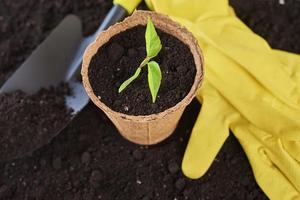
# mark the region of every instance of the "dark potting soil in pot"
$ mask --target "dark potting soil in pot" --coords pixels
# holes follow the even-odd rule
[[[118,93],[119,86],[126,80],[133,75],[136,69],[146,56],[145,41],[145,27],[140,25],[122,32],[112,37],[108,43],[99,48],[97,54],[92,58],[89,69],[89,77],[92,88],[96,96],[109,107],[116,111],[132,115],[147,115],[161,112],[169,108],[174,106],[184,98],[189,92],[194,82],[196,73],[196,69],[193,56],[188,47],[188,46],[175,37],[160,30],[157,31],[162,43],[162,49],[157,57],[153,58],[160,66],[162,73],[162,79],[161,86],[159,90],[156,102],[152,103],[151,95],[148,84],[147,67],[143,68],[140,76],[123,91]]]
[[[70,90],[67,84],[61,84],[57,87],[51,87],[48,89],[41,89],[36,94],[28,95],[21,91],[17,91],[10,93],[0,94],[0,160],[4,160],[11,159],[23,156],[50,142],[53,137],[56,136],[57,132],[64,127],[71,118],[71,110],[65,106],[65,99],[64,95],[70,95]]]

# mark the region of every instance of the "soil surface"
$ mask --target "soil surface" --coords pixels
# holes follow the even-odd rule
[[[9,160],[21,157],[33,151],[50,142],[58,133],[71,119],[71,114],[72,110],[68,109],[65,105],[65,99],[64,95],[70,95],[70,90],[67,84],[60,84],[60,86],[47,89],[42,89],[35,94],[30,96],[21,91],[3,94],[0,95],[0,161]]]
[[[177,129],[171,137],[159,145],[143,149],[139,146],[129,143],[121,137],[108,119],[94,105],[89,104],[63,132],[50,143],[27,157],[9,162],[0,162],[0,200],[7,200],[77,200],[102,199],[106,200],[117,199],[127,200],[144,199],[160,199],[173,200],[190,199],[194,200],[203,199],[226,199],[230,200],[261,199],[267,199],[257,185],[254,180],[251,168],[243,151],[236,139],[231,135],[226,142],[206,175],[198,180],[190,180],[185,178],[180,171],[180,164],[193,123],[200,109],[199,104],[195,99],[185,112]],[[74,13],[80,16],[84,23],[84,32],[89,33],[95,30],[97,26],[111,5],[111,1],[97,0],[55,0],[51,1],[39,0],[16,1],[2,0],[0,6],[0,84],[8,78],[11,74],[58,23],[67,14]],[[295,0],[285,1],[286,5],[279,5],[278,0],[230,0],[240,18],[257,33],[266,38],[273,47],[300,53],[299,25],[300,17],[300,2]]]
[[[285,0],[283,5],[279,3],[281,1],[277,0],[230,0],[231,3],[240,19],[246,23],[253,31],[265,38],[268,42],[273,48],[285,50],[297,53],[300,53],[300,0]]]
[[[148,83],[148,71],[147,66],[142,68],[141,73],[138,78],[131,83],[127,88],[118,94],[118,89],[123,82],[133,75],[140,64],[146,57],[146,52],[145,35],[146,27],[142,26],[138,26],[122,32],[110,39],[108,43],[101,47],[92,59],[89,68],[89,80],[96,96],[104,103],[113,110],[132,115],[147,115],[161,112],[169,108],[174,106],[182,100],[189,92],[194,82],[196,73],[196,69],[192,53],[185,44],[175,37],[157,29],[162,45],[162,49],[156,57],[152,59],[156,61],[160,66],[162,77],[161,85],[157,95],[156,102],[152,104],[152,99]]]
[[[55,199],[80,200],[92,200],[96,199],[111,200],[141,200],[153,199],[157,200],[210,199],[265,199],[256,184],[246,158],[241,148],[235,139],[228,141],[214,163],[208,174],[201,179],[195,181],[185,178],[180,169],[180,165],[188,136],[197,113],[191,114],[191,110],[199,110],[199,104],[193,103],[185,113],[175,134],[161,144],[151,147],[143,147],[124,140],[103,113],[91,104],[71,123],[69,127],[50,144],[35,152],[29,157],[1,164],[0,190],[1,200],[12,199],[16,200],[25,199],[42,199],[51,200]]]

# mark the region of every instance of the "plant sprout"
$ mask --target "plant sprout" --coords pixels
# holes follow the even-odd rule
[[[151,59],[157,56],[160,51],[162,47],[162,45],[159,37],[155,29],[155,27],[150,17],[148,19],[145,35],[146,45],[146,51],[147,55],[146,57],[141,63],[135,72],[133,76],[132,76],[121,84],[118,91],[119,93],[121,92],[131,83],[138,77],[143,67],[147,65],[148,67],[148,83],[152,98],[152,102],[155,103],[158,91],[159,91],[160,86],[162,77],[160,68],[158,63],[154,61],[151,61]]]

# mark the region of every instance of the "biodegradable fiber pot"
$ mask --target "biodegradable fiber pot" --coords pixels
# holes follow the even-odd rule
[[[182,114],[187,105],[191,102],[195,95],[197,90],[201,85],[203,77],[203,59],[201,51],[196,40],[191,33],[177,23],[173,21],[167,16],[153,12],[147,11],[135,11],[132,15],[123,21],[112,26],[107,30],[99,34],[97,38],[86,50],[84,55],[81,74],[82,72],[83,83],[86,90],[93,103],[105,112],[105,113],[115,125],[123,137],[137,144],[148,145],[155,144],[165,139],[173,133]],[[103,103],[95,94],[91,86],[88,74],[90,62],[93,57],[97,52],[99,48],[108,42],[114,36],[126,30],[139,25],[146,25],[149,16],[151,16],[152,20],[157,28],[169,34],[174,36],[188,46],[193,56],[196,69],[196,73],[194,82],[188,94],[183,99],[174,106],[156,114],[137,116],[130,115],[114,111]]]

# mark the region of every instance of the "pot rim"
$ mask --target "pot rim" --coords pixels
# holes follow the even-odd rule
[[[145,11],[137,10],[130,16],[126,18],[121,22],[115,24],[111,26],[106,30],[98,34],[97,39],[89,45],[85,51],[83,59],[81,72],[83,84],[86,91],[88,95],[95,105],[108,114],[121,117],[125,120],[130,120],[138,122],[147,122],[163,118],[167,115],[181,109],[186,107],[192,100],[195,96],[198,89],[202,85],[204,72],[204,67],[203,69],[204,62],[203,55],[196,38],[184,27],[170,19],[167,15],[162,14],[151,11]],[[122,32],[134,27],[138,25],[146,25],[148,17],[152,17],[152,20],[156,27],[169,34],[175,37],[188,46],[193,56],[196,69],[196,73],[195,77],[194,82],[188,94],[179,102],[175,105],[161,112],[148,115],[129,115],[124,113],[118,112],[113,110],[100,100],[94,93],[89,80],[88,74],[88,70],[90,62],[93,57],[97,52],[99,48],[108,42],[114,36]]]

